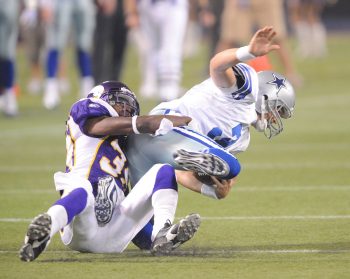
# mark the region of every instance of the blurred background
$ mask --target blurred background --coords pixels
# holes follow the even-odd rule
[[[26,104],[31,103],[38,109],[44,108],[49,111],[65,109],[65,105],[87,95],[92,86],[106,80],[121,80],[128,84],[139,97],[142,103],[143,113],[147,113],[152,106],[161,101],[171,100],[181,96],[187,89],[208,77],[208,62],[216,52],[228,48],[246,45],[256,29],[265,25],[273,25],[278,33],[276,40],[281,46],[281,50],[251,63],[257,70],[274,69],[284,74],[300,90],[307,84],[308,76],[303,70],[305,63],[332,59],[329,49],[330,37],[338,36],[347,37],[350,27],[350,3],[344,0],[271,0],[267,1],[249,0],[194,0],[160,1],[144,0],[140,1],[104,0],[25,0],[16,0],[9,3],[4,0],[0,8],[0,26],[1,30],[0,55],[0,87],[1,93],[0,102],[3,113],[8,116],[26,115]]]

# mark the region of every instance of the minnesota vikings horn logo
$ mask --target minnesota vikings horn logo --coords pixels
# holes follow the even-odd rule
[[[281,78],[277,77],[274,73],[272,73],[274,80],[272,80],[266,83],[268,84],[275,85],[277,90],[278,93],[282,87],[286,88],[285,82],[286,80],[285,78]]]

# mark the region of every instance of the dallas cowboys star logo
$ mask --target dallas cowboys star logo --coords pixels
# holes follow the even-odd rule
[[[271,84],[276,86],[277,91],[281,91],[279,90],[283,87],[286,88],[285,81],[287,80],[284,78],[278,78],[273,72],[272,74],[274,78],[275,79],[268,82],[267,83],[267,84]]]

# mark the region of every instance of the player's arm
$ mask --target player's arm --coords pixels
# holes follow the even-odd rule
[[[175,170],[176,174],[177,182],[189,189],[193,191],[215,199],[222,199],[226,197],[229,193],[232,187],[236,182],[236,177],[232,179],[226,180],[220,180],[215,177],[211,176],[212,182],[215,184],[211,185],[202,184],[204,183],[198,180],[193,172],[189,171]]]
[[[191,118],[186,116],[157,115],[148,115],[150,116],[124,117],[109,117],[103,116],[101,117],[91,118],[87,120],[84,126],[84,131],[87,135],[96,136],[119,135],[127,135],[141,133],[146,133],[155,134],[160,127],[163,119],[167,119],[171,121],[174,127],[183,126],[187,125],[191,120]]]
[[[225,88],[230,88],[236,84],[236,78],[232,70],[232,67],[241,62],[244,62],[259,56],[262,56],[267,54],[273,50],[279,49],[279,45],[273,44],[273,38],[275,37],[276,33],[273,28],[274,27],[269,26],[258,30],[254,35],[251,40],[248,46],[243,47],[239,48],[234,48],[225,50],[217,54],[211,59],[210,64],[210,75],[214,82],[218,87]]]

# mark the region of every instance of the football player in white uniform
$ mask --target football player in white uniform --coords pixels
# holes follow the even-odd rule
[[[189,7],[188,0],[124,0],[127,26],[131,28],[132,34],[138,47],[141,64],[141,76],[142,80],[140,88],[140,94],[145,98],[157,98],[166,101],[179,97],[181,93],[181,89],[182,55],[188,17]]]
[[[24,261],[33,261],[44,251],[53,235],[60,231],[63,243],[74,250],[85,252],[108,253],[121,253],[134,237],[154,215],[151,251],[155,254],[166,254],[192,237],[200,225],[200,217],[197,213],[189,215],[176,224],[170,224],[174,219],[178,198],[176,177],[172,166],[165,164],[154,164],[128,194],[128,162],[124,154],[124,149],[126,136],[135,133],[148,133],[157,134],[165,118],[175,126],[185,126],[191,119],[185,116],[139,116],[139,105],[133,92],[125,85],[119,82],[109,81],[95,87],[87,97],[76,102],[71,108],[66,127],[66,145],[67,149],[66,172],[57,172],[54,176],[56,188],[61,194],[61,198],[52,205],[47,212],[36,217],[29,226],[24,244],[20,250],[20,259]]]
[[[211,138],[232,155],[247,150],[250,139],[250,126],[254,127],[259,131],[264,132],[267,138],[271,138],[282,132],[283,128],[282,118],[290,118],[295,104],[295,95],[291,84],[282,76],[276,73],[268,71],[256,73],[252,68],[243,62],[258,56],[265,55],[280,46],[272,44],[275,33],[272,27],[266,27],[257,31],[247,46],[237,49],[229,49],[219,53],[213,57],[210,63],[210,78],[192,88],[181,98],[168,102],[162,103],[152,110],[150,114],[171,115],[183,115],[190,116],[193,120],[188,124],[192,129]],[[127,157],[130,163],[130,172],[131,182],[141,176],[148,167],[157,162],[168,163],[176,167],[180,164],[184,169],[188,167],[196,171],[192,166],[200,162],[203,167],[197,171],[213,175],[210,171],[210,165],[205,170],[202,163],[207,160],[203,151],[209,148],[189,133],[179,133],[177,128],[160,137],[152,137],[148,135],[136,136],[131,135],[128,139]],[[176,174],[181,184],[190,189],[212,198],[221,199],[228,195],[238,173],[233,176],[215,175],[221,179],[212,176],[211,179],[201,180],[194,172],[177,170]],[[142,249],[147,249],[151,246],[150,233],[152,226],[149,222],[139,233],[134,240],[135,244]]]
[[[276,33],[272,27],[265,27],[256,32],[247,46],[236,49],[228,49],[217,54],[210,60],[210,78],[192,88],[181,98],[168,102],[162,103],[152,110],[150,114],[177,115],[191,116],[192,120],[189,125],[194,130],[211,138],[232,155],[246,150],[250,141],[250,126],[254,127],[259,131],[264,132],[268,139],[282,132],[283,128],[282,118],[290,118],[295,105],[295,94],[291,85],[282,75],[269,71],[256,73],[254,69],[243,62],[258,56],[267,55],[270,51],[278,49],[278,45],[273,44],[273,40]],[[129,141],[130,147],[127,152],[131,164],[130,175],[138,177],[148,168],[137,163],[135,151],[143,158],[150,158],[150,165],[156,162],[167,162],[174,165],[170,159],[174,153],[175,159],[185,168],[203,159],[203,154],[195,152],[201,150],[199,146],[193,146],[192,141],[184,138],[171,131],[166,137],[177,137],[175,143],[170,141],[166,144],[161,144],[161,137],[151,138],[146,135],[139,137],[130,136]],[[223,198],[222,194],[218,197],[218,190],[222,186],[216,181],[219,188],[212,187],[200,181],[190,172],[183,172],[188,177],[186,185],[190,185],[192,190],[214,198]],[[177,151],[181,142],[181,148],[191,152]],[[233,178],[218,175],[221,179]],[[224,195],[228,194],[230,186],[226,189]]]

